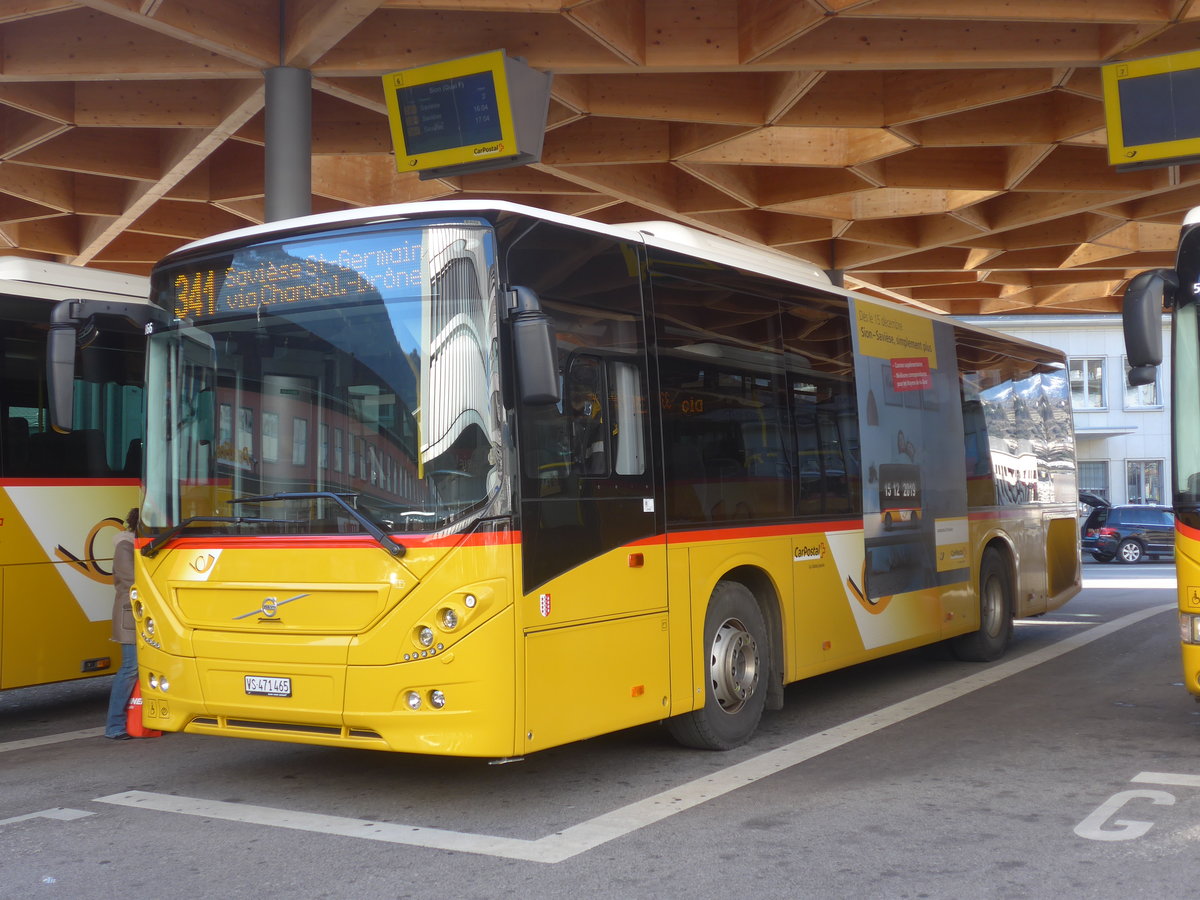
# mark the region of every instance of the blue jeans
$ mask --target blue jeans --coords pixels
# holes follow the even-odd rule
[[[114,676],[111,688],[105,736],[114,737],[126,732],[126,712],[129,700],[138,677],[136,646],[132,643],[121,643],[121,664]]]

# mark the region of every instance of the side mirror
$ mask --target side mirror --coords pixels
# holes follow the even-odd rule
[[[517,371],[519,398],[522,403],[530,405],[546,405],[559,403],[561,396],[557,367],[557,349],[554,331],[549,319],[541,310],[540,301],[533,289],[518,286],[509,291],[510,301],[508,311],[512,334],[512,343]]]
[[[146,302],[67,299],[58,302],[51,311],[48,337],[46,362],[50,423],[53,431],[69,434],[72,425],[75,360],[77,348],[85,347],[93,341],[98,333],[97,315],[123,320],[148,336],[156,325],[169,321],[166,312]]]
[[[1149,384],[1155,380],[1157,367],[1162,361],[1162,316],[1164,309],[1173,307],[1178,286],[1178,276],[1172,269],[1153,269],[1139,274],[1130,281],[1125,292],[1122,307],[1122,316],[1127,358],[1130,366],[1128,379],[1130,386]]]

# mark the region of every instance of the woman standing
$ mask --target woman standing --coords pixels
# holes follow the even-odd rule
[[[121,663],[112,682],[105,733],[105,737],[114,740],[127,740],[131,738],[126,729],[126,711],[138,674],[134,623],[130,594],[134,578],[134,538],[139,516],[138,509],[134,508],[126,515],[125,528],[114,540],[113,574],[115,595],[112,617],[113,634],[111,639],[121,644]]]

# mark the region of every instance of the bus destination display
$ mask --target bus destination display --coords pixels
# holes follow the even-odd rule
[[[330,302],[355,303],[420,293],[423,282],[421,231],[408,235],[387,232],[388,241],[373,237],[370,243],[358,242],[358,246],[334,243],[284,247],[276,245],[244,251],[222,265],[188,266],[167,274],[168,282],[157,286],[157,301],[180,319],[199,319],[225,314],[236,314],[289,305]]]

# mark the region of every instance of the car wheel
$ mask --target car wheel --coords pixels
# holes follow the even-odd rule
[[[1139,562],[1143,556],[1143,548],[1137,541],[1130,539],[1122,542],[1118,548],[1117,553],[1117,557],[1124,563],[1131,564]]]

